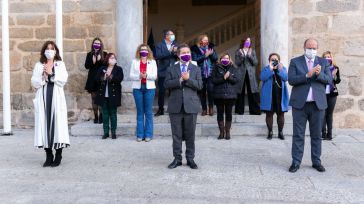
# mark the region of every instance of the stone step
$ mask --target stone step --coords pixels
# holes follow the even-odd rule
[[[265,122],[265,114],[261,115],[233,115],[233,122],[231,132],[232,136],[267,136],[267,130]],[[219,132],[216,120],[216,116],[200,116],[199,114],[196,127],[196,136],[218,136]],[[86,122],[79,122],[71,127],[71,136],[101,136],[103,133],[103,129],[101,124],[94,124],[91,120]],[[118,114],[118,122],[117,135],[122,136],[135,136],[136,120],[136,115],[122,115]],[[154,117],[154,136],[171,136],[171,128],[168,115],[163,115],[165,116]],[[286,114],[286,120],[284,130],[284,134],[288,136],[292,135],[292,118],[290,114]],[[275,136],[277,135],[277,126],[275,123],[273,129]],[[308,135],[308,126],[306,130],[306,135]],[[274,124],[276,120],[274,116]]]

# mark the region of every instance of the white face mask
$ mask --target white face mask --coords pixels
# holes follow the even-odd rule
[[[56,53],[56,51],[54,50],[45,50],[45,53],[44,53],[47,59],[53,59]]]
[[[116,63],[116,59],[109,59],[109,64],[111,65],[115,65]]]
[[[311,49],[305,49],[305,56],[309,59],[314,59],[315,58],[317,54],[317,50]]]

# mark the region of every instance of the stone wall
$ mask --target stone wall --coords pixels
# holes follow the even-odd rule
[[[340,68],[342,82],[338,85],[339,95],[334,116],[335,116],[334,123],[340,127],[359,128],[364,128],[364,91],[363,93],[364,84],[364,0],[290,0],[290,10],[289,14],[290,20],[291,57],[297,56],[303,54],[303,45],[304,39],[310,36],[317,38],[319,41],[319,53],[329,50],[333,52],[335,61]]]
[[[106,50],[114,53],[116,49],[115,34],[115,0],[63,0],[63,9],[64,60],[69,73],[69,80],[65,88],[70,122],[77,121],[80,115],[86,119],[90,116],[87,109],[91,107],[90,102],[90,97],[84,89],[87,73],[84,64],[86,54],[90,49],[92,39],[97,36],[103,40]],[[31,87],[30,80],[34,64],[39,60],[41,46],[47,40],[55,40],[55,2],[47,0],[9,0],[10,46],[11,74],[11,84],[12,124],[16,124],[20,127],[33,126],[32,99],[34,95],[34,91]],[[0,98],[1,110],[2,108],[2,93]],[[2,83],[0,83],[0,92],[2,92]],[[1,125],[2,127],[2,117],[0,117]],[[0,60],[0,71],[2,65]],[[2,80],[2,72],[0,72],[1,77]]]

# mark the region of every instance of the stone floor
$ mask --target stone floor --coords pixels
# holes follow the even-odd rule
[[[307,137],[305,156],[300,170],[294,174],[287,172],[291,161],[290,157],[291,137],[287,137],[286,141],[281,141],[275,138],[270,142],[263,137],[251,136],[238,136],[229,141],[219,141],[211,137],[197,137],[196,142],[196,162],[199,166],[199,170],[192,170],[185,165],[172,170],[166,168],[172,159],[171,137],[157,137],[149,143],[137,143],[133,137],[120,137],[116,140],[102,140],[98,137],[71,137],[71,148],[64,150],[64,160],[59,168],[45,168],[41,167],[46,155],[41,149],[32,148],[33,130],[15,130],[13,136],[0,136],[1,143],[0,154],[0,203],[188,203],[327,203],[364,203],[364,130],[341,130],[342,134],[336,136],[332,142],[324,141],[322,160],[327,170],[324,174],[311,169],[309,141]]]

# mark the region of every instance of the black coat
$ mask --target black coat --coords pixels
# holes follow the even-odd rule
[[[330,94],[328,95],[333,96],[338,96],[338,90],[336,85],[340,83],[341,82],[340,73],[339,67],[335,66],[334,65],[335,69],[337,69],[336,77],[333,77],[333,83],[334,89],[330,91]]]
[[[178,58],[175,52],[170,52],[167,47],[166,43],[163,39],[163,41],[157,44],[155,48],[155,58],[157,63],[158,71],[158,78],[162,78],[166,77],[167,71],[167,70],[169,67],[174,65]],[[173,46],[178,47],[178,45],[176,41],[175,40],[172,44]]]
[[[122,92],[121,87],[121,83],[124,77],[123,73],[123,69],[119,66],[115,65],[112,71],[111,75],[112,75],[111,79],[107,80],[104,80],[104,76],[108,66],[104,66],[100,68],[99,69],[96,76],[96,79],[100,84],[96,99],[96,104],[100,105],[101,106],[104,104],[105,96],[106,85],[108,84],[109,103],[111,107],[116,107],[121,106],[121,96]]]
[[[201,52],[200,48],[196,45],[195,45],[190,48],[191,50],[191,52],[192,60],[197,62],[197,63],[201,70],[201,74],[203,78],[205,78],[203,74],[203,63],[206,58],[206,56]],[[210,60],[212,64],[212,68],[216,63],[218,59],[218,57],[217,53],[215,49],[215,45],[213,43],[209,43],[208,47],[209,49],[213,49],[213,53],[208,57]]]
[[[237,98],[238,90],[236,86],[240,80],[238,69],[233,65],[231,64],[225,67],[220,64],[216,64],[213,70],[211,75],[213,84],[214,84],[213,94],[215,99],[235,99]],[[224,76],[227,71],[231,72],[229,77],[225,81]]]
[[[103,66],[103,62],[101,60],[95,62],[97,63],[93,64],[93,54],[92,52],[88,52],[86,58],[84,67],[88,70],[88,75],[85,88],[88,92],[95,92],[99,89],[98,88],[99,85],[95,79],[97,73],[99,68],[102,66]],[[103,52],[104,56],[105,57],[107,53],[105,52]]]

